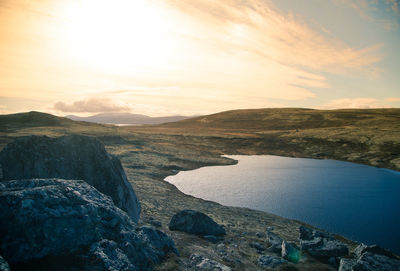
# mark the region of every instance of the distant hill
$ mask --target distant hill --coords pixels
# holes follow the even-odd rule
[[[14,114],[0,115],[0,130],[4,130],[8,128],[31,127],[36,127],[57,126],[65,126],[72,125],[74,122],[71,120],[66,118],[60,117],[45,113],[33,111],[29,112],[19,113]]]
[[[189,119],[177,122],[159,125],[158,127],[178,129],[200,129],[204,130],[211,129],[230,130],[253,131],[278,130],[313,129],[318,128],[343,127],[349,126],[358,127],[382,127],[391,128],[400,127],[400,108],[382,109],[351,109],[329,110],[320,110],[296,108],[268,108],[266,109],[258,109],[236,110],[228,111]]]
[[[69,115],[64,117],[76,121],[83,121],[97,123],[106,124],[110,124],[143,125],[145,124],[152,125],[179,121],[182,120],[187,119],[190,117],[182,116],[153,117],[139,114],[121,113],[104,113],[86,117],[81,117],[73,115]]]

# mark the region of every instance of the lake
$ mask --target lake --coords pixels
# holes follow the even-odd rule
[[[400,254],[400,172],[340,161],[282,157],[269,155],[253,156],[232,155],[227,157],[238,160],[238,164],[231,166],[211,166],[189,171],[181,171],[176,175],[167,177],[165,180],[173,184],[184,193],[197,197],[230,206],[246,207],[271,213],[305,222],[334,233],[340,234],[354,240],[370,244],[378,244]]]

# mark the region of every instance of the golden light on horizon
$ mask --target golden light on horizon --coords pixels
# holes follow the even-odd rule
[[[30,104],[28,108],[62,114],[72,112],[86,113],[119,110],[155,115],[178,114],[203,114],[232,109],[289,106],[318,107],[359,106],[380,107],[398,103],[398,85],[393,78],[397,70],[393,56],[398,50],[390,32],[386,32],[387,40],[382,39],[383,32],[377,30],[375,40],[369,38],[361,24],[366,23],[352,10],[346,10],[347,21],[342,19],[344,9],[337,3],[330,3],[330,9],[314,11],[314,6],[309,4],[290,4],[288,8],[280,1],[248,0],[107,0],[0,0],[0,95],[4,101],[0,106],[0,112],[12,112],[20,110]],[[346,26],[354,21],[358,23],[357,35],[349,35]],[[380,98],[375,89],[382,89],[377,82],[387,82],[386,94]],[[319,24],[314,24],[313,18],[321,19],[320,12],[330,15]],[[339,19],[331,26],[334,9]],[[298,5],[310,8],[297,10],[290,8]],[[359,38],[364,35],[367,39],[359,43]],[[389,54],[392,62],[385,62]],[[367,90],[375,95],[364,95]],[[66,106],[56,107],[62,101]],[[370,22],[370,27],[379,27]]]

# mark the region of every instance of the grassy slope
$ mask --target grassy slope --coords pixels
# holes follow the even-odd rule
[[[399,110],[387,110],[368,111],[357,118],[358,125],[350,118],[332,118],[331,125],[321,127],[317,125],[320,111],[296,109],[268,109],[258,110],[232,111],[159,126],[133,127],[118,127],[69,121],[46,114],[27,113],[29,121],[23,115],[0,116],[0,149],[14,137],[35,134],[45,134],[51,136],[58,136],[70,133],[78,133],[96,137],[103,141],[109,151],[119,157],[142,205],[141,223],[145,225],[151,216],[163,223],[162,229],[172,236],[181,253],[181,257],[170,257],[157,270],[176,270],[184,265],[189,255],[195,252],[204,254],[239,270],[258,270],[256,263],[258,254],[249,244],[252,240],[263,243],[263,238],[257,237],[256,232],[264,232],[267,226],[273,226],[277,232],[286,239],[296,241],[298,234],[297,227],[302,223],[262,212],[241,208],[227,207],[182,194],[173,186],[163,181],[166,176],[174,174],[178,171],[192,169],[207,165],[227,165],[235,162],[218,156],[223,153],[243,153],[247,154],[264,153],[313,157],[326,157],[347,160],[351,157],[359,157],[358,162],[372,164],[364,157],[375,157],[388,162],[400,157],[396,149],[399,143]],[[193,236],[177,232],[170,232],[167,227],[170,218],[176,211],[187,208],[201,210],[213,217],[217,222],[225,225],[228,233],[223,243],[229,257],[239,259],[242,263],[233,263],[226,260],[217,245]],[[300,270],[332,270],[328,266],[312,259],[308,258],[295,266]],[[306,122],[305,119],[312,119],[314,124],[306,129],[293,126]],[[265,123],[261,125],[252,120],[256,116],[264,119]],[[326,111],[327,113],[335,115],[335,111]],[[355,244],[347,240],[352,248]],[[390,144],[386,151],[383,146]],[[369,155],[363,154],[369,149]]]
[[[195,138],[199,141],[203,141],[205,145],[210,145],[227,154],[272,154],[290,156],[335,159],[400,170],[400,109],[378,109],[320,110],[302,109],[292,108],[273,109],[235,110],[151,127],[134,127],[135,132],[159,133],[163,134],[178,135]]]

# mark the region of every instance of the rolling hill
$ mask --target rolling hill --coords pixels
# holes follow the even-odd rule
[[[17,128],[21,127],[25,128],[30,127],[47,127],[68,126],[74,124],[74,121],[69,119],[55,116],[50,114],[34,111],[20,113],[4,115],[0,115],[0,130],[5,130],[11,128]]]
[[[385,127],[393,129],[400,129],[400,109],[352,109],[330,110],[320,110],[296,108],[268,108],[266,109],[234,110],[189,119],[178,122],[163,124],[159,127],[172,128],[211,129],[255,131],[272,130],[312,129],[319,128],[348,127],[348,126],[359,127]]]

